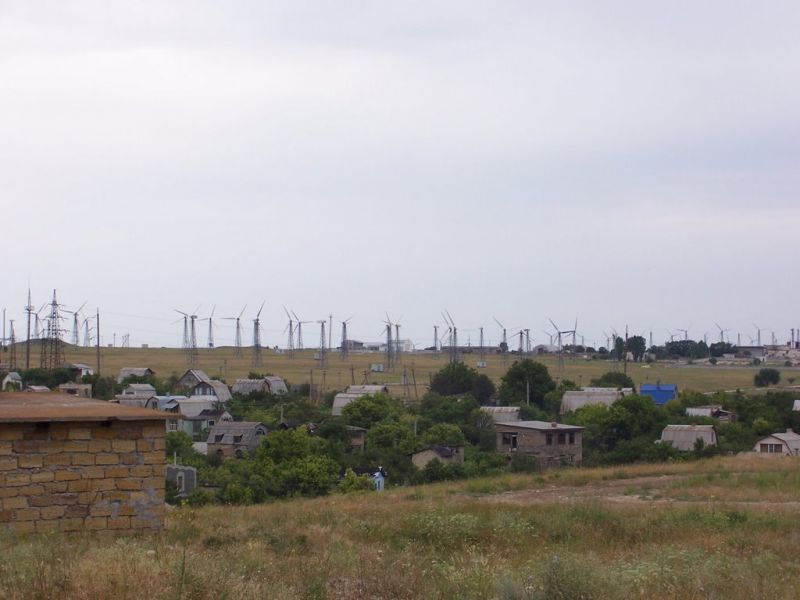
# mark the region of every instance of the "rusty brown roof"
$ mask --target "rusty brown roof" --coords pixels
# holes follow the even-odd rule
[[[119,420],[127,421],[140,420],[163,420],[176,418],[174,414],[148,409],[121,405],[101,400],[77,397],[72,395],[56,393],[42,394],[18,393],[0,393],[0,423],[19,422],[80,421],[96,421]]]

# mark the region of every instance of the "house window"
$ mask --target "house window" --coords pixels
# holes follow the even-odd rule
[[[560,445],[564,445],[566,442],[566,434],[564,433],[558,433],[558,444]]]
[[[574,432],[570,432],[569,435],[569,443],[570,445],[575,444],[575,434]]]
[[[508,446],[512,449],[517,449],[517,433],[507,432],[502,432],[502,446]]]
[[[546,445],[553,445],[553,434],[551,433],[547,433],[545,434],[546,438]]]
[[[782,449],[780,444],[762,443],[760,446],[760,453],[781,453]]]
[[[215,443],[220,443],[223,441],[224,435],[225,434],[216,434],[215,437]]]
[[[208,426],[209,428],[214,426],[215,425],[215,421],[213,420],[208,420]]]
[[[171,420],[170,420],[167,425],[168,431],[176,431],[178,430],[178,426],[177,421]]]
[[[185,492],[185,477],[183,473],[177,473],[176,478],[176,486],[178,491],[182,493]]]
[[[243,435],[236,435],[234,436],[233,437],[233,441],[236,445],[237,444],[241,443]]]

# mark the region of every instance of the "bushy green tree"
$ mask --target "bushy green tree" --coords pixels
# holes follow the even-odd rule
[[[761,368],[754,377],[754,384],[758,387],[767,387],[770,385],[777,385],[780,381],[780,373],[777,369],[771,368]]]
[[[530,402],[540,408],[544,407],[544,396],[556,387],[545,365],[529,359],[524,359],[520,361],[515,361],[502,378],[499,393],[500,398],[503,403],[509,405],[524,405],[527,401],[527,394],[528,388],[530,393]]]
[[[372,478],[367,475],[356,475],[354,471],[348,468],[346,471],[344,476],[339,484],[338,490],[342,493],[350,493],[375,491],[375,484]]]
[[[377,423],[386,420],[398,420],[400,416],[404,412],[404,408],[400,401],[392,398],[386,394],[364,395],[351,402],[343,408],[342,413],[348,424],[368,429]]]
[[[495,387],[491,379],[463,363],[457,362],[449,364],[433,375],[431,379],[430,390],[444,396],[471,394],[481,403],[485,403],[495,392]]]
[[[622,372],[614,371],[610,371],[597,378],[591,380],[591,385],[597,387],[611,387],[620,389],[623,388],[632,388],[635,390],[635,384],[631,377]]]
[[[465,436],[461,429],[456,425],[442,423],[434,425],[427,430],[422,437],[422,443],[425,445],[432,445],[457,446],[465,444]]]

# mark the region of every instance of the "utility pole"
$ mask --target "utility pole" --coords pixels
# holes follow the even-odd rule
[[[99,308],[97,308],[96,317],[97,336],[96,347],[96,360],[97,366],[96,373],[99,377],[100,374],[101,364],[100,355],[101,357],[100,344],[100,325]]]

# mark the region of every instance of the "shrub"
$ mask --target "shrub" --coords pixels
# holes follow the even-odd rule
[[[754,377],[754,384],[758,387],[767,387],[771,384],[776,385],[780,382],[780,373],[777,369],[769,368],[761,368]]]

